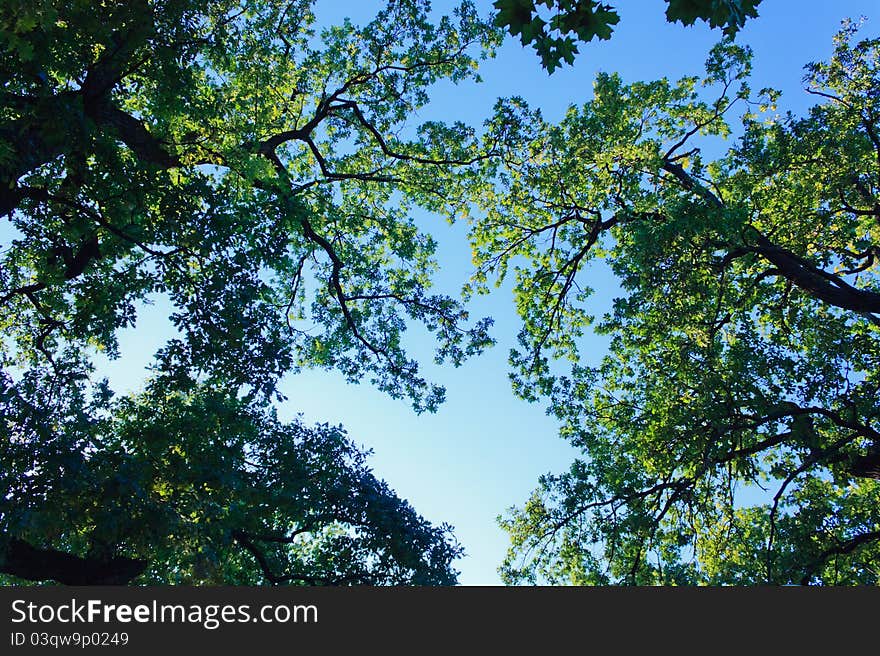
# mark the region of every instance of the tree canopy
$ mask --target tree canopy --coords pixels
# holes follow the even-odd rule
[[[599,74],[590,101],[570,109],[561,123],[552,126],[517,98],[500,104],[493,126],[506,122],[511,139],[501,161],[488,162],[470,181],[469,197],[483,208],[471,227],[478,268],[475,289],[482,290],[514,268],[517,305],[523,321],[519,348],[511,354],[517,392],[526,399],[545,397],[562,424],[562,435],[584,454],[563,474],[545,476],[529,501],[502,519],[513,543],[502,572],[508,582],[691,584],[877,583],[880,558],[880,300],[880,103],[880,39],[855,40],[858,25],[848,23],[837,37],[831,62],[809,64],[805,83],[818,102],[805,117],[777,112],[778,92],[749,88],[750,51],[725,41],[712,50],[704,77],[626,84],[615,74]],[[603,260],[617,277],[622,293],[594,328],[610,340],[609,354],[600,360],[580,352],[580,337],[590,325],[590,264]],[[724,153],[717,138],[732,134],[729,116],[741,109],[740,136]]]
[[[447,525],[432,526],[377,478],[343,428],[278,419],[279,378],[309,367],[332,369],[411,402],[416,412],[436,410],[445,390],[427,380],[403,345],[410,327],[431,334],[438,362],[457,365],[491,345],[490,318],[471,320],[467,301],[511,277],[522,328],[511,358],[513,389],[523,400],[544,400],[581,456],[562,474],[544,476],[530,499],[501,520],[513,543],[501,574],[510,583],[640,584],[877,583],[880,547],[880,39],[857,39],[858,24],[845,24],[830,61],[808,65],[806,82],[817,103],[805,116],[778,113],[779,91],[750,88],[751,53],[731,39],[759,5],[753,0],[668,1],[667,20],[720,27],[729,35],[710,52],[703,77],[628,83],[612,72],[598,75],[591,98],[553,125],[518,97],[502,99],[481,129],[458,123],[412,123],[435,82],[472,80],[507,28],[536,46],[548,69],[574,58],[575,39],[607,38],[618,18],[610,5],[591,1],[495,2],[496,17],[481,18],[471,2],[435,19],[426,0],[390,0],[370,23],[318,26],[310,0],[116,0],[17,0],[0,6],[0,335],[0,574],[19,580],[91,583],[451,584],[460,548]],[[118,336],[149,302],[168,307],[175,333],[159,350],[142,390],[120,397],[95,375],[95,354],[119,355]],[[435,238],[412,218],[417,208],[468,219],[476,272],[461,299],[436,292]],[[586,276],[608,268],[621,288],[611,310],[595,321]],[[610,340],[606,357],[584,353],[582,337],[593,328]],[[538,5],[557,12],[552,22],[540,17]]]
[[[4,505],[5,558],[0,563],[0,572],[31,580],[52,580],[69,584],[147,583],[227,584],[294,583],[313,585],[368,584],[454,584],[451,562],[462,552],[447,526],[432,527],[365,467],[365,457],[338,426],[305,427],[301,422],[282,423],[266,408],[203,385],[185,395],[153,381],[141,395],[121,398],[107,408],[46,389],[46,403],[35,407],[7,377],[2,391],[3,415],[12,426],[4,437],[2,484],[7,493]]]
[[[0,276],[4,491],[0,505],[1,571],[27,578],[64,580],[64,564],[94,572],[93,580],[190,581],[340,581],[449,583],[458,548],[446,530],[429,527],[365,469],[362,456],[338,429],[277,423],[270,409],[280,375],[306,367],[335,368],[352,381],[368,380],[395,397],[408,397],[418,411],[436,408],[445,391],[424,379],[401,343],[406,326],[416,324],[436,335],[437,359],[455,364],[489,344],[488,319],[470,323],[460,301],[430,291],[435,242],[409,218],[412,206],[436,204],[433,180],[445,169],[483,156],[436,145],[469,138],[464,125],[425,125],[419,133],[408,121],[436,80],[459,81],[475,75],[476,59],[497,38],[468,2],[434,23],[423,0],[395,0],[364,27],[345,22],[318,29],[308,0],[197,2],[193,0],[43,1],[4,2],[0,12],[0,208],[6,239]],[[177,333],[157,354],[148,389],[134,398],[114,399],[106,384],[92,379],[94,352],[118,355],[117,331],[136,323],[138,302],[168,303]]]

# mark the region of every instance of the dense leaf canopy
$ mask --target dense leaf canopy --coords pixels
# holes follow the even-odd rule
[[[493,51],[505,27],[537,47],[548,69],[574,58],[575,39],[607,38],[618,19],[611,6],[593,1],[495,2],[495,19],[483,21],[469,2],[435,20],[425,0],[391,0],[370,24],[318,27],[309,0],[144,0],[107,2],[16,0],[0,6],[0,417],[0,574],[27,580],[84,583],[450,584],[460,549],[447,526],[433,527],[375,477],[342,428],[280,421],[274,409],[280,376],[309,366],[338,370],[351,382],[366,380],[419,411],[436,409],[445,392],[425,379],[403,343],[409,326],[431,333],[438,361],[456,365],[491,344],[488,319],[469,321],[467,299],[511,277],[523,329],[511,357],[513,390],[525,400],[545,399],[581,457],[563,474],[545,476],[532,497],[501,520],[513,543],[501,572],[508,582],[680,584],[877,583],[880,550],[880,39],[857,39],[858,25],[845,24],[830,62],[808,65],[806,82],[817,103],[804,117],[778,113],[779,92],[750,89],[751,53],[727,38],[710,52],[705,76],[627,84],[613,72],[598,75],[591,98],[553,125],[519,98],[502,99],[481,131],[461,124],[411,123],[435,82],[474,79],[479,58]],[[168,309],[175,333],[158,352],[142,391],[120,398],[95,375],[94,354],[119,355],[118,331],[133,326],[146,302]],[[460,300],[434,290],[435,242],[412,218],[416,208],[468,217],[476,273]],[[757,0],[670,1],[666,19],[688,25],[700,19],[733,35],[756,12]],[[595,323],[585,276],[613,278],[621,289],[609,312]],[[595,327],[611,344],[604,359],[583,352],[584,335]],[[552,23],[540,18],[538,5],[557,12]]]
[[[488,345],[488,319],[471,324],[458,301],[430,292],[435,242],[409,218],[412,206],[436,204],[433,180],[466,156],[462,148],[440,151],[436,143],[468,140],[465,126],[426,125],[419,134],[407,120],[426,100],[432,82],[473,77],[478,54],[496,38],[468,3],[432,24],[424,0],[394,1],[362,28],[347,22],[318,30],[308,1],[129,0],[113,2],[27,0],[3,3],[0,13],[0,207],[5,237],[0,278],[4,491],[0,508],[0,529],[10,564],[19,555],[61,557],[51,549],[107,563],[119,558],[147,559],[149,580],[253,580],[259,568],[271,579],[283,576],[271,561],[291,560],[296,579],[449,582],[456,548],[444,531],[429,529],[364,470],[360,457],[336,429],[281,426],[266,414],[280,375],[304,367],[334,368],[353,381],[368,380],[395,397],[409,397],[417,410],[434,409],[445,391],[425,380],[401,344],[404,330],[415,322],[436,336],[437,360],[455,363]],[[117,332],[136,322],[139,301],[167,306],[177,334],[157,353],[150,389],[136,399],[113,401],[107,388],[90,380],[94,352],[118,355]],[[285,535],[291,540],[257,542],[257,534]],[[252,509],[216,507],[221,498]]]
[[[27,382],[14,387],[4,380],[2,413],[13,426],[4,437],[2,484],[10,499],[3,511],[8,550],[0,571],[35,580],[51,579],[66,583],[123,583],[138,574],[141,583],[215,583],[255,585],[260,583],[345,584],[454,584],[451,561],[461,553],[447,526],[433,528],[365,467],[365,454],[356,449],[341,429],[325,425],[309,428],[298,422],[284,424],[263,408],[202,387],[185,396],[154,383],[140,396],[120,399],[98,420],[94,405],[84,407],[81,398],[58,399],[57,390],[45,390],[47,403],[36,407],[21,397]],[[34,438],[41,440],[36,455]]]
[[[705,78],[626,84],[616,75],[600,74],[591,101],[570,109],[560,124],[550,125],[516,98],[501,104],[493,125],[507,124],[509,150],[471,178],[470,197],[483,207],[471,230],[478,264],[477,290],[514,268],[517,303],[523,322],[519,348],[512,353],[517,393],[526,399],[547,398],[566,438],[584,454],[565,474],[545,477],[530,501],[503,519],[514,543],[503,570],[506,580],[590,583],[877,583],[880,554],[880,287],[880,40],[856,40],[857,26],[849,23],[838,36],[832,61],[807,67],[808,90],[819,101],[805,117],[777,113],[778,92],[749,89],[750,52],[725,41],[710,53]],[[578,350],[590,322],[587,282],[601,260],[615,273],[622,293],[595,328],[610,339],[610,353],[600,361]],[[731,134],[728,118],[741,108],[740,138],[724,153],[717,138]],[[568,372],[560,365],[566,358],[575,362]]]

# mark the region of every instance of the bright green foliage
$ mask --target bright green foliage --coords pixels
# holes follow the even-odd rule
[[[565,437],[584,454],[565,474],[544,477],[532,499],[502,520],[513,542],[502,572],[509,582],[654,583],[877,583],[880,564],[880,133],[880,39],[853,43],[856,27],[848,24],[838,37],[832,62],[808,66],[808,84],[819,103],[803,118],[775,113],[779,93],[749,89],[749,51],[724,42],[711,52],[705,79],[625,84],[615,75],[599,75],[591,102],[571,109],[559,125],[549,125],[517,99],[502,104],[488,131],[507,130],[509,151],[470,180],[470,196],[484,211],[473,223],[477,292],[512,271],[523,328],[513,357],[515,390],[526,399],[547,398]],[[595,328],[610,339],[610,354],[599,362],[578,350],[590,322],[587,284],[601,259],[615,273],[623,292]],[[703,149],[719,152],[719,138],[730,133],[727,116],[742,108],[742,136],[721,157],[704,158]]]
[[[620,18],[613,6],[596,0],[496,0],[493,4],[497,11],[494,22],[500,27],[507,28],[512,36],[519,35],[523,45],[531,44],[550,74],[564,62],[572,64],[578,51],[577,41],[589,42],[595,38],[608,41]],[[748,18],[757,17],[757,6],[761,0],[667,0],[666,19],[670,22],[679,22],[686,26],[692,25],[699,19],[713,28],[722,28],[725,34],[732,37],[742,28]]]
[[[115,457],[135,468],[145,466],[144,441],[125,432],[125,419],[158,397],[152,391],[135,403],[77,408],[95,349],[116,356],[118,329],[135,324],[137,303],[157,298],[170,305],[177,335],[157,353],[153,389],[196,405],[206,392],[259,405],[274,397],[279,376],[302,367],[334,368],[353,381],[368,380],[395,397],[409,397],[417,410],[434,409],[445,392],[424,379],[401,343],[406,327],[414,322],[437,336],[437,359],[457,363],[489,344],[488,319],[467,325],[467,312],[451,297],[430,293],[435,244],[409,217],[413,205],[436,205],[434,181],[464,162],[462,146],[443,146],[471,138],[465,126],[427,125],[421,135],[407,121],[427,100],[426,88],[439,79],[458,81],[474,75],[477,54],[496,37],[468,3],[433,24],[424,0],[396,0],[362,28],[346,22],[317,31],[308,0],[194,1],[30,1],[4,2],[0,16],[0,213],[5,237],[0,268],[0,358],[8,398],[43,409],[49,398],[71,410],[49,425],[31,415],[3,429],[34,450],[32,485],[48,494],[79,494],[80,489],[52,488],[47,477],[59,456],[89,463],[98,477]],[[24,501],[5,494],[0,527],[44,546],[149,557],[154,579],[199,578],[183,560],[175,565],[170,551],[179,509],[153,540],[170,546],[159,559],[147,549],[147,534],[122,538],[89,514],[41,515],[40,530],[28,528],[11,508]],[[306,517],[304,509],[279,504],[272,519],[263,508],[252,520],[276,531]],[[185,549],[196,550],[231,536],[232,516],[205,543],[193,538]],[[158,414],[166,441],[186,438],[175,418]],[[329,448],[333,432],[320,431],[296,448]],[[270,489],[264,482],[235,488],[252,502]],[[193,487],[192,512],[205,514],[211,497]],[[308,432],[300,427],[270,428],[293,443]],[[185,462],[194,467],[197,444],[180,444]],[[263,422],[251,412],[243,420],[264,436]],[[150,469],[129,475],[126,485],[142,484]],[[361,546],[351,546],[352,568],[364,559]],[[239,460],[222,465],[230,476],[242,474]],[[119,424],[108,433],[96,427],[110,416]],[[168,474],[169,489],[183,485],[182,473]],[[107,454],[94,446],[112,438],[118,442]],[[263,442],[259,458],[282,455]],[[389,505],[402,523],[411,521],[402,509]],[[341,545],[341,536],[320,544]]]

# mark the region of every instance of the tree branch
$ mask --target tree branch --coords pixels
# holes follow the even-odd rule
[[[0,572],[31,581],[53,580],[66,585],[119,585],[127,583],[142,573],[149,561],[122,557],[117,557],[106,560],[91,558],[84,558],[50,548],[38,548],[19,538],[9,538],[0,554]]]
[[[880,541],[880,531],[871,531],[873,532],[862,533],[823,552],[811,563],[806,567],[804,575],[800,581],[801,585],[809,585],[811,579],[815,570],[819,567],[830,557],[834,555],[845,555],[851,553],[863,545],[873,542]]]

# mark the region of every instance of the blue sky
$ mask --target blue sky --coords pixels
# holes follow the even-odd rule
[[[355,443],[375,451],[371,463],[376,473],[430,521],[451,523],[467,555],[456,563],[463,585],[492,585],[501,583],[496,571],[507,549],[508,537],[497,527],[496,516],[527,498],[540,474],[566,468],[576,453],[557,436],[557,424],[545,415],[542,404],[529,404],[513,398],[508,380],[507,356],[519,328],[508,287],[476,300],[471,309],[472,316],[493,316],[497,347],[457,369],[431,366],[430,345],[414,338],[414,348],[430,380],[447,386],[447,401],[436,414],[416,415],[405,400],[395,401],[367,385],[348,385],[334,372],[314,371],[286,377],[280,389],[289,399],[279,409],[286,418],[302,413],[306,421],[344,425]],[[463,121],[478,126],[489,114],[498,96],[520,95],[543,110],[545,118],[558,121],[568,106],[589,100],[594,76],[598,70],[619,72],[626,81],[700,74],[708,50],[721,36],[702,25],[689,28],[665,23],[663,0],[617,0],[621,20],[611,41],[584,45],[573,67],[566,67],[548,76],[532,51],[511,38],[482,69],[483,84],[438,85],[429,104],[413,121],[429,120]],[[880,22],[876,1],[763,0],[758,19],[750,21],[736,40],[754,49],[753,89],[770,86],[784,91],[778,107],[801,113],[813,102],[802,86],[803,64],[829,58],[832,38],[843,18],[864,15]],[[168,336],[167,323],[159,307],[141,312],[137,327],[120,336],[121,359],[100,364],[99,374],[109,376],[118,392],[136,388],[153,353]],[[465,224],[448,225],[442,218],[425,215],[416,218],[439,241],[439,285],[445,293],[455,294],[471,272]],[[318,0],[318,19],[329,22],[348,15],[357,23],[368,19],[375,2]],[[596,289],[594,307],[597,314],[609,305],[615,286],[603,271],[587,271],[588,284]],[[591,360],[602,357],[604,342],[590,336],[584,340],[584,351]],[[869,20],[864,33],[877,35],[879,25]],[[477,5],[489,12],[491,0],[480,0]],[[453,3],[435,2],[438,11]]]

